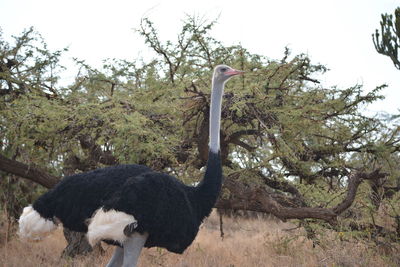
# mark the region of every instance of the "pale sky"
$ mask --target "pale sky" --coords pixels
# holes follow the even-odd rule
[[[381,13],[394,13],[394,9],[400,6],[400,0],[276,0],[272,1],[234,0],[163,1],[159,0],[134,1],[116,0],[112,1],[72,0],[67,1],[45,0],[0,0],[0,25],[5,36],[17,35],[24,29],[32,26],[42,34],[50,49],[61,49],[68,46],[67,56],[86,60],[91,65],[99,67],[103,59],[110,58],[134,59],[140,56],[149,56],[150,50],[144,45],[143,40],[133,29],[138,27],[142,17],[147,16],[154,22],[163,40],[175,41],[185,14],[202,16],[213,19],[221,15],[212,33],[215,37],[226,45],[241,44],[251,52],[261,54],[271,59],[282,59],[284,47],[289,46],[294,54],[305,53],[309,55],[314,63],[321,63],[327,66],[330,70],[322,79],[324,87],[334,86],[347,87],[357,84],[363,84],[366,92],[385,82],[390,86],[383,91],[386,99],[370,107],[369,110],[399,113],[400,105],[400,71],[395,68],[389,58],[375,52],[371,36],[379,26]]]

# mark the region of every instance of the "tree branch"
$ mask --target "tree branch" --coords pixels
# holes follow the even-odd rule
[[[23,163],[13,160],[9,159],[4,156],[0,154],[0,170],[14,175],[22,177],[37,183],[47,188],[52,188],[60,179],[46,172],[35,166],[31,165],[27,165]]]
[[[269,178],[260,172],[256,173],[264,180],[265,184],[274,189],[277,189],[291,194],[304,206],[306,206],[306,202],[303,196],[298,190],[297,188],[286,181],[281,181],[273,180]]]
[[[385,173],[381,173],[379,168],[374,171],[369,173],[362,172],[358,172],[350,176],[347,194],[345,198],[340,204],[333,208],[333,211],[338,214],[342,213],[344,211],[348,208],[350,207],[354,200],[359,186],[363,180],[375,180],[381,178],[383,178],[388,175]]]
[[[386,176],[386,173],[381,173],[379,169],[369,173],[358,172],[351,176],[350,175],[347,194],[344,200],[340,204],[333,208],[305,207],[288,207],[284,206],[275,199],[263,187],[252,188],[238,181],[231,178],[225,179],[224,184],[224,188],[228,190],[230,194],[228,198],[220,198],[215,205],[215,208],[241,210],[249,210],[270,213],[283,220],[290,219],[304,219],[308,218],[319,219],[326,221],[330,223],[335,223],[337,217],[344,211],[349,208],[354,201],[358,188],[362,180],[367,180],[378,179]]]
[[[82,148],[84,149],[88,149],[89,151],[90,158],[96,162],[99,162],[106,165],[114,165],[118,164],[118,159],[113,156],[111,152],[104,152],[99,145],[96,144],[89,136],[83,135],[79,137],[79,141]]]

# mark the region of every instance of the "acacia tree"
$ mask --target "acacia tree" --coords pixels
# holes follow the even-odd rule
[[[394,161],[399,149],[398,127],[390,128],[379,118],[367,117],[361,111],[362,107],[383,97],[378,94],[386,85],[380,86],[364,95],[360,84],[346,89],[322,88],[315,76],[326,71],[324,66],[311,64],[306,55],[299,55],[291,58],[287,49],[281,61],[269,60],[262,56],[251,54],[241,46],[225,47],[206,33],[214,24],[202,24],[192,18],[184,28],[192,31],[181,34],[177,43],[161,43],[153,24],[147,20],[143,21],[140,30],[146,41],[164,63],[171,83],[176,85],[176,80],[182,81],[184,90],[189,95],[185,97],[187,108],[183,122],[186,130],[185,144],[194,144],[198,153],[188,162],[196,162],[195,166],[203,166],[206,161],[209,93],[209,78],[201,79],[204,70],[211,72],[212,66],[223,62],[248,71],[248,74],[228,85],[227,93],[224,100],[223,121],[221,132],[221,153],[228,177],[225,182],[225,197],[218,202],[217,207],[269,211],[282,218],[316,218],[332,221],[352,203],[361,180],[366,178],[372,184],[379,184],[398,191],[396,164],[386,164]],[[317,205],[331,208],[317,209],[309,207]],[[243,182],[247,184],[246,190],[238,185]],[[337,197],[347,191],[346,198]],[[324,187],[318,198],[315,193]],[[327,190],[333,193],[329,198],[326,194]],[[321,199],[329,200],[322,204]],[[191,63],[186,65],[181,62]]]
[[[171,173],[188,184],[196,182],[201,176],[201,168],[206,164],[208,145],[208,117],[210,98],[210,78],[214,65],[222,63],[244,70],[247,74],[227,85],[222,114],[221,141],[221,154],[226,178],[221,197],[216,204],[218,208],[251,210],[271,213],[282,219],[312,219],[336,225],[350,225],[350,221],[356,221],[360,225],[377,225],[375,218],[378,210],[370,210],[371,194],[375,189],[378,207],[387,197],[388,213],[395,218],[399,213],[398,206],[400,183],[396,161],[399,155],[399,128],[386,123],[379,118],[364,116],[361,108],[383,97],[379,93],[385,86],[380,86],[364,94],[360,85],[344,89],[323,87],[316,77],[326,72],[325,66],[312,64],[306,55],[291,56],[287,48],[281,60],[271,60],[263,56],[251,53],[242,46],[225,46],[209,34],[216,21],[207,22],[190,16],[185,22],[176,42],[161,40],[152,22],[145,18],[137,31],[154,52],[154,58],[150,62],[107,60],[102,69],[95,69],[81,61],[77,61],[80,70],[72,84],[66,87],[59,86],[57,73],[62,70],[59,61],[60,52],[50,53],[44,44],[32,30],[25,32],[12,44],[1,41],[1,139],[0,170],[16,177],[23,177],[50,189],[62,176],[99,167],[124,163],[146,164],[158,170]],[[3,191],[20,190],[25,196],[40,190],[26,189],[25,182],[14,179],[14,188],[2,186]]]

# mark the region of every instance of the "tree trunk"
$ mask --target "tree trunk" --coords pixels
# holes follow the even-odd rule
[[[76,232],[68,230],[69,229],[64,228],[63,232],[65,237],[67,241],[67,245],[65,249],[64,249],[62,253],[62,257],[70,257],[72,258],[78,255],[85,255],[89,253],[101,254],[101,256],[104,252],[103,248],[101,247],[100,243],[98,244],[93,247],[89,244],[87,239],[85,233]]]
[[[71,231],[65,228],[64,228],[63,232],[67,242],[67,246],[66,247],[63,251],[62,253],[62,257],[74,257],[77,255],[84,255],[93,251],[93,249],[88,242],[84,233],[82,233]]]
[[[72,231],[66,228],[63,229],[65,239],[67,240],[67,245],[62,253],[62,257],[70,257],[72,258],[78,255],[85,255],[99,249],[101,253],[103,251],[100,244],[96,245],[94,248],[89,244],[85,233],[78,232]],[[90,165],[83,163],[79,158],[72,154],[65,159],[63,172],[65,176],[69,176],[75,174],[75,171],[78,169],[85,171],[90,170]]]

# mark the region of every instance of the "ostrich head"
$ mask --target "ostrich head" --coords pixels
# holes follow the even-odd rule
[[[232,77],[239,74],[243,74],[245,72],[237,70],[236,70],[226,65],[217,65],[214,70],[214,74],[213,81],[219,83],[224,83]]]

